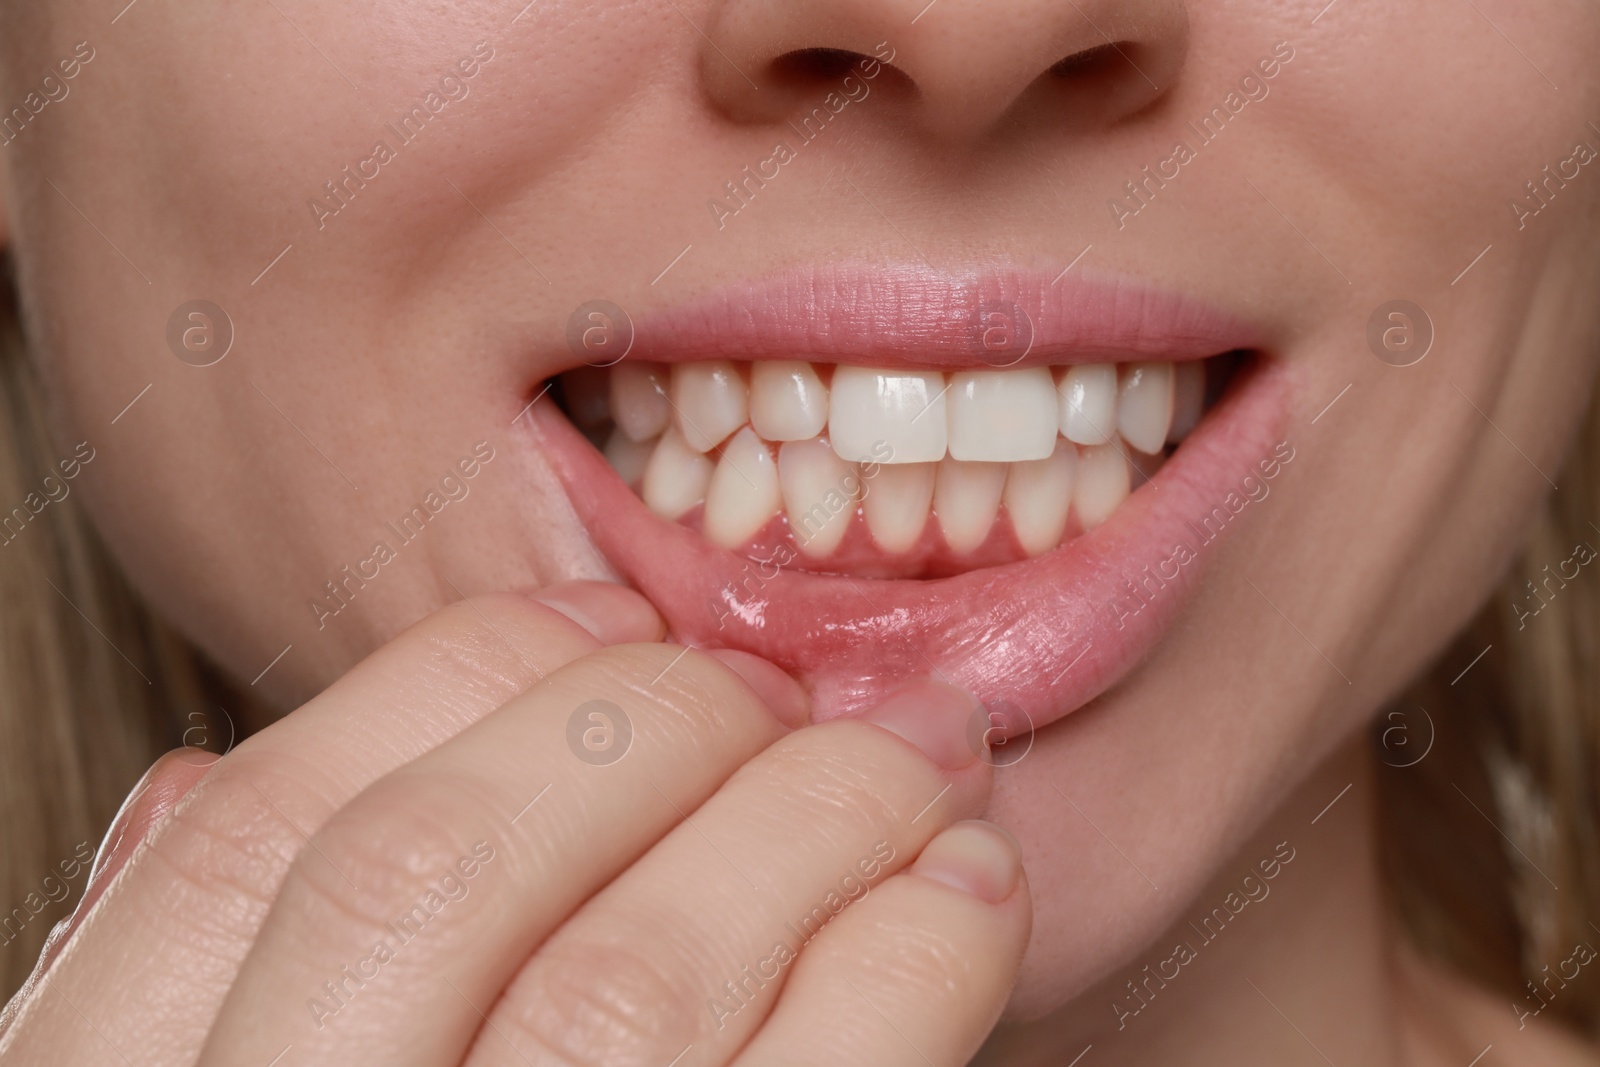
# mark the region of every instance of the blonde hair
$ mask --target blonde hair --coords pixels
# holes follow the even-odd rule
[[[1402,715],[1425,707],[1434,724],[1432,749],[1413,766],[1380,768],[1383,853],[1398,911],[1418,944],[1490,989],[1517,1000],[1571,952],[1574,942],[1600,938],[1587,917],[1600,911],[1600,674],[1600,580],[1579,576],[1553,600],[1529,634],[1504,633],[1503,614],[1487,608],[1431,673],[1394,703]],[[133,595],[70,494],[31,517],[22,533],[0,547],[0,959],[0,997],[7,997],[28,974],[52,923],[65,915],[84,886],[81,872],[65,900],[50,902],[40,888],[87,842],[96,844],[125,795],[156,756],[188,739],[188,713],[214,699],[225,682]],[[42,426],[39,387],[25,354],[10,287],[0,283],[0,509],[20,504],[61,457]],[[1536,520],[1526,558],[1542,561],[1566,559],[1578,541],[1590,539],[1589,515],[1600,515],[1600,429],[1593,406],[1557,493]],[[1593,1035],[1600,1026],[1600,985],[1589,981],[1562,988],[1550,1008]],[[48,904],[10,936],[4,920],[31,897]],[[1473,667],[1470,685],[1451,685],[1451,677],[1488,643],[1494,651]],[[1505,596],[1520,599],[1519,582],[1508,581]]]

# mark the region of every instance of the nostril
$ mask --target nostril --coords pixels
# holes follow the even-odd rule
[[[784,81],[809,83],[836,80],[847,74],[856,62],[868,58],[861,53],[839,48],[817,47],[792,51],[779,56],[772,63],[771,70],[773,77]]]
[[[1079,51],[1060,60],[1049,68],[1049,73],[1060,78],[1081,78],[1104,74],[1105,70],[1112,61],[1120,61],[1115,45],[1107,43]]]

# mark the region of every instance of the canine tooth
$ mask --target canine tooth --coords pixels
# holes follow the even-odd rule
[[[671,408],[666,392],[668,377],[664,368],[657,364],[624,360],[611,369],[609,384],[611,415],[615,423],[634,441],[645,441],[660,435],[670,420]]]
[[[603,451],[604,457],[624,483],[632,487],[638,484],[655,449],[655,441],[635,441],[619,427],[612,431]]]
[[[1200,360],[1186,360],[1174,364],[1174,396],[1172,424],[1167,433],[1167,442],[1179,443],[1191,432],[1201,417],[1205,390],[1205,366]]]
[[[779,449],[777,465],[783,504],[796,543],[802,553],[815,558],[827,557],[835,550],[856,512],[862,483],[857,466],[839,457],[831,445],[821,437],[805,441],[784,442]]]
[[[1066,369],[1059,382],[1059,427],[1062,435],[1077,444],[1096,445],[1108,442],[1117,429],[1117,369],[1115,363],[1077,364]]]
[[[646,466],[643,477],[641,495],[647,506],[656,514],[667,519],[677,519],[703,501],[713,472],[713,463],[708,457],[688,445],[676,428],[669,428],[658,443]]]
[[[1011,464],[1004,490],[1004,499],[1017,539],[1029,556],[1036,556],[1057,547],[1063,535],[1073,497],[1078,465],[1078,450],[1069,442],[1060,439],[1052,455],[1043,459]]]
[[[829,438],[836,453],[844,460],[896,464],[937,461],[945,456],[947,441],[947,423],[944,374],[938,372],[893,370],[841,365],[835,369],[830,392]]]
[[[934,490],[936,464],[930,463],[882,465],[865,489],[863,508],[868,528],[878,546],[886,552],[895,553],[904,552],[916,545],[927,522]]]
[[[1165,443],[1173,412],[1173,368],[1170,362],[1143,362],[1125,365],[1120,379],[1117,428],[1123,439],[1139,451],[1153,453],[1160,451]]]
[[[1007,474],[1007,467],[1002,463],[970,462],[947,458],[938,464],[934,492],[934,507],[945,541],[951,550],[958,553],[972,552],[986,540],[997,514]]]
[[[1038,460],[1049,457],[1054,449],[1059,418],[1052,376],[1048,367],[1033,367],[1016,370],[965,371],[952,375],[949,401],[949,456],[959,460],[1003,462]]]
[[[672,371],[671,396],[682,438],[697,452],[706,452],[720,443],[748,420],[748,388],[733,363],[726,361],[705,361],[677,364]]]
[[[766,443],[748,426],[737,432],[725,445],[708,487],[703,518],[703,533],[712,542],[730,549],[744,545],[781,510],[783,504],[776,465]]]
[[[819,435],[827,424],[829,402],[827,389],[811,364],[801,361],[755,361],[751,368],[750,397],[750,417],[752,426],[761,437],[770,441],[793,441],[806,440]]]
[[[1086,531],[1102,523],[1130,493],[1129,462],[1112,443],[1081,448],[1077,484],[1072,501],[1079,520]]]

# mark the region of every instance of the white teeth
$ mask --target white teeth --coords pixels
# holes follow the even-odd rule
[[[704,500],[713,470],[713,461],[686,443],[676,428],[669,428],[664,434],[646,466],[643,477],[641,495],[646,505],[655,513],[666,519],[678,519]]]
[[[818,438],[806,441],[786,442],[779,448],[778,471],[783,503],[794,539],[801,552],[814,558],[824,558],[832,553],[843,537],[856,513],[862,483],[857,466],[840,458],[826,440]]]
[[[1059,419],[1052,375],[1047,367],[1034,367],[1017,370],[960,372],[952,376],[949,403],[949,455],[957,460],[1011,462],[1045,459],[1053,453]]]
[[[667,375],[663,367],[655,364],[624,361],[612,368],[610,379],[610,402],[612,418],[625,434],[634,441],[644,441],[660,435],[670,421],[671,407],[666,395]]]
[[[934,493],[934,508],[945,540],[952,552],[961,553],[973,552],[986,541],[997,514],[1007,475],[1007,466],[1001,463],[967,462],[947,458],[938,465]]]
[[[881,465],[866,490],[863,507],[868,528],[878,546],[888,553],[906,552],[917,544],[928,518],[934,490],[936,464],[930,463]]]
[[[837,454],[845,460],[897,464],[937,461],[945,456],[947,441],[947,423],[944,376],[937,372],[899,371],[840,365],[834,373],[830,394],[829,437]]]
[[[632,487],[638,484],[655,449],[655,441],[634,441],[620,427],[612,431],[603,452],[604,457],[624,483]]]
[[[726,361],[705,361],[679,364],[673,369],[671,389],[679,430],[690,447],[702,454],[719,444],[748,420],[748,388],[734,363]]]
[[[1178,443],[1188,436],[1198,422],[1202,414],[1205,386],[1205,367],[1199,360],[1186,360],[1174,364],[1174,398],[1172,424],[1168,431],[1167,440],[1171,443]]]
[[[777,468],[765,442],[748,426],[734,435],[724,448],[707,490],[703,522],[703,534],[714,543],[730,549],[743,546],[783,508]]]
[[[1012,465],[1005,484],[1004,498],[1017,540],[1030,557],[1039,555],[1056,547],[1061,541],[1074,495],[1074,485],[1079,464],[1077,450],[1072,443],[1059,441],[1051,457]]]
[[[751,367],[750,398],[750,416],[752,428],[765,440],[782,442],[807,440],[820,434],[828,423],[828,389],[809,363],[800,361],[755,361]]]
[[[1126,442],[1141,452],[1154,453],[1161,451],[1165,443],[1173,412],[1173,369],[1171,363],[1146,363],[1127,364],[1121,375],[1118,403],[1118,431]]]
[[[1085,531],[1095,528],[1108,517],[1130,493],[1129,462],[1112,443],[1081,448],[1077,484],[1073,499],[1073,504],[1079,521]]]
[[[1106,443],[1115,434],[1117,427],[1117,369],[1115,364],[1101,363],[1074,365],[1066,370],[1059,382],[1059,427],[1062,435],[1077,444],[1094,445]]]

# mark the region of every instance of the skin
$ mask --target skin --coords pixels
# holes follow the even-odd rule
[[[96,55],[16,143],[1,150],[5,227],[58,442],[96,445],[80,493],[124,567],[153,603],[238,675],[293,712],[414,623],[463,597],[609,575],[530,438],[513,426],[529,383],[573,364],[561,338],[569,311],[597,295],[645,309],[844,249],[961,271],[979,263],[1066,261],[1092,243],[1084,268],[1133,273],[1220,304],[1257,325],[1295,383],[1287,436],[1298,455],[1225,544],[1188,616],[1121,686],[1038,736],[1031,754],[941,819],[980,814],[1014,834],[1026,859],[1033,923],[1021,969],[990,974],[1008,1015],[983,1055],[992,1063],[1062,1062],[1090,1044],[1104,1061],[1465,1063],[1491,1040],[1508,1062],[1575,1054],[1545,1021],[1505,1036],[1507,1009],[1409,957],[1386,914],[1370,851],[1370,778],[1360,734],[1384,701],[1437,654],[1503,574],[1584,410],[1596,354],[1600,160],[1520,225],[1508,202],[1598,132],[1600,9],[1562,1],[1365,5],[942,0],[917,19],[922,3],[760,2],[483,4],[466,11],[237,4],[219,12],[146,0],[117,18],[84,2],[1,5],[0,81],[8,107],[84,39]],[[721,231],[704,206],[726,178],[769,153],[773,126],[822,86],[772,62],[798,47],[870,51],[890,40],[898,68],[836,141],[815,145]],[[1190,917],[1210,907],[1282,841],[1296,849],[1266,904],[1121,1030],[1111,1005]],[[307,602],[479,440],[496,449],[463,502],[321,630]],[[321,229],[305,203],[479,40],[494,47],[471,88]],[[1106,201],[1281,40],[1296,56],[1214,144],[1120,229]],[[174,307],[202,296],[225,307],[238,337],[222,362],[200,369],[172,357],[163,336]],[[1374,308],[1400,297],[1426,308],[1437,336],[1427,359],[1401,369],[1372,357],[1364,333]],[[1057,60],[1103,43],[1100,24],[1168,94],[1154,109],[1132,62],[1071,82],[1044,76]],[[258,929],[272,946],[294,942],[262,905],[210,992],[217,1008]],[[82,1040],[75,1017],[58,1009],[29,1016],[33,1047]],[[155,923],[130,903],[107,926]],[[838,759],[867,742],[840,733]],[[977,996],[965,1023],[989,1027]]]

